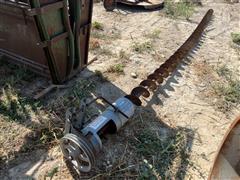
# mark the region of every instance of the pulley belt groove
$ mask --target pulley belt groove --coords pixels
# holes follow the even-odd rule
[[[150,96],[150,94],[149,90],[153,91],[157,89],[158,85],[162,84],[165,78],[166,78],[172,73],[173,73],[179,64],[189,53],[197,44],[203,33],[205,28],[211,19],[213,12],[211,8],[205,15],[197,27],[191,35],[175,53],[171,56],[158,68],[144,80],[136,87],[131,91],[130,95],[124,96],[127,98],[132,101],[135,105],[140,106],[141,106],[142,103],[140,99],[141,96],[146,97],[146,98]]]

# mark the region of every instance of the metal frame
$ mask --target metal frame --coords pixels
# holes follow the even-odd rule
[[[9,61],[17,64],[24,65],[33,71],[41,75],[46,76],[51,78],[54,84],[62,84],[85,67],[88,61],[88,48],[90,35],[91,21],[92,16],[93,0],[30,0],[18,0],[14,1],[4,0],[0,0],[0,16],[4,19],[0,23],[0,54],[7,56]],[[68,2],[78,4],[77,8],[68,5]],[[78,16],[74,19],[75,12],[78,11]]]

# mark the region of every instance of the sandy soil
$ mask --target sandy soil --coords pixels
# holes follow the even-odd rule
[[[101,3],[94,4],[94,11],[93,20],[103,24],[102,36],[97,38],[101,48],[109,51],[99,54],[99,50],[91,50],[90,59],[97,54],[98,60],[87,68],[80,76],[86,78],[91,77],[96,70],[101,71],[109,80],[102,83],[97,82],[96,95],[101,95],[112,101],[124,94],[128,94],[131,90],[135,86],[173,53],[188,37],[209,8],[214,9],[214,19],[208,27],[199,49],[195,51],[179,66],[177,70],[154,94],[150,99],[145,99],[143,107],[137,109],[136,115],[130,121],[118,134],[109,136],[104,142],[104,152],[100,155],[93,173],[80,177],[84,179],[91,177],[98,179],[136,179],[142,158],[138,158],[131,142],[139,131],[145,126],[163,138],[179,129],[183,129],[187,134],[187,143],[185,150],[189,155],[187,164],[179,166],[184,169],[185,174],[174,179],[207,179],[217,149],[225,132],[232,122],[240,113],[239,106],[232,106],[224,111],[219,108],[218,97],[211,92],[213,83],[222,81],[215,70],[220,66],[225,64],[234,74],[235,78],[240,79],[240,52],[231,41],[231,32],[237,32],[240,28],[240,17],[239,12],[240,4],[228,4],[223,2],[203,1],[203,6],[195,8],[195,12],[189,21],[182,19],[173,19],[165,16],[163,10],[153,11],[136,10],[123,6],[113,12],[106,12]],[[2,169],[0,179],[28,179],[32,177],[39,179],[51,179],[45,175],[57,167],[57,171],[52,179],[73,179],[63,160],[59,147],[57,143],[47,149],[38,149],[28,153],[23,153],[9,160],[8,166]],[[111,64],[124,64],[124,74],[105,73]],[[151,41],[151,47],[146,51],[138,53],[132,50],[133,45]],[[158,37],[151,38],[149,34],[156,32],[160,30]],[[173,160],[173,168],[178,170],[178,161]],[[25,132],[25,127],[12,123],[14,127],[18,126]],[[125,56],[120,59],[119,52],[124,52]],[[135,73],[138,78],[132,78],[130,73]]]

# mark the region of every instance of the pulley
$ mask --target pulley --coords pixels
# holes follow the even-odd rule
[[[60,142],[60,146],[62,150],[63,154],[67,161],[70,161],[76,171],[85,172],[89,172],[94,164],[95,160],[95,157],[92,146],[86,138],[80,134],[76,135],[71,133],[68,133],[62,138]]]

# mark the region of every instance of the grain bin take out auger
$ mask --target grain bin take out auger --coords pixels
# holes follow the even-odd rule
[[[147,98],[150,94],[149,90],[154,91],[158,85],[162,84],[165,78],[166,78],[172,73],[173,73],[179,64],[198,43],[205,28],[211,19],[213,12],[211,8],[206,14],[195,30],[191,35],[177,51],[158,68],[144,80],[140,84],[139,86],[134,88],[128,96],[118,98],[114,103],[111,103],[102,97],[99,97],[88,103],[85,103],[81,105],[79,114],[71,113],[70,111],[66,113],[65,136],[61,140],[61,148],[65,158],[67,159],[78,172],[89,172],[93,166],[97,155],[102,150],[102,144],[101,137],[105,134],[117,132],[134,114],[136,106],[141,106],[141,102],[140,97],[143,96]],[[107,109],[95,119],[89,123],[85,125],[83,121],[86,108],[99,99],[110,105]]]

